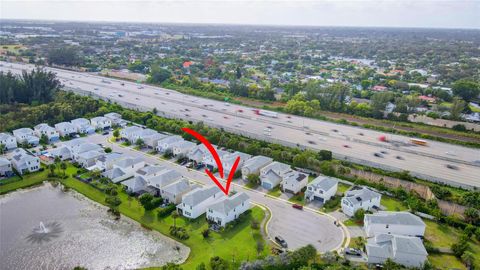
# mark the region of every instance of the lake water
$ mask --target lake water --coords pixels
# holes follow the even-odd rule
[[[105,207],[93,202],[81,195],[73,191],[65,192],[48,184],[39,187],[7,194],[0,197],[0,268],[6,270],[23,269],[71,269],[76,266],[82,266],[90,269],[131,269],[163,265],[169,262],[181,263],[189,256],[189,248],[161,234],[143,229],[138,223],[123,216],[119,221],[115,221],[107,212]]]

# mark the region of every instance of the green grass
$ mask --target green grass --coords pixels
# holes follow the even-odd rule
[[[293,196],[289,199],[289,201],[297,204],[304,205],[305,201],[304,203],[304,193],[302,192],[299,193]]]
[[[278,186],[273,189],[267,192],[267,194],[275,197],[279,197],[282,193],[282,192],[279,186]]]
[[[323,205],[323,211],[329,213],[327,212],[332,212],[338,209],[341,205],[341,201],[342,197],[337,195],[335,195]]]
[[[48,170],[44,170],[44,171],[24,175],[22,180],[11,182],[0,186],[0,194],[4,194],[17,189],[30,187],[41,183],[47,179],[48,175]]]
[[[361,224],[357,223],[352,219],[347,219],[349,220],[346,220],[343,222],[345,226],[361,226]]]
[[[349,185],[342,183],[339,182],[338,185],[337,192],[335,193],[339,194],[343,194],[346,191],[352,186],[350,185]]]
[[[4,185],[18,181],[22,180],[20,176],[16,175],[5,179],[0,180],[0,186],[3,185]]]
[[[466,269],[465,265],[453,255],[447,254],[432,254],[428,256],[428,260],[437,268],[435,269]]]
[[[408,207],[407,207],[400,201],[394,198],[387,196],[383,195],[381,199],[381,205],[383,205],[385,207],[387,211],[401,211],[408,210]]]
[[[453,243],[457,242],[461,235],[460,231],[444,224],[440,224],[433,221],[428,220],[424,220],[426,227],[425,238],[432,242],[433,246],[439,248],[449,248]]]

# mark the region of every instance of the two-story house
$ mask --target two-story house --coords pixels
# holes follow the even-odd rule
[[[324,175],[320,175],[307,185],[307,189],[305,193],[305,201],[310,202],[316,200],[321,201],[319,202],[324,203],[329,200],[336,194],[338,186],[338,179]]]
[[[210,204],[207,208],[206,213],[206,219],[220,226],[225,227],[227,223],[231,222],[238,218],[241,214],[250,209],[250,199],[248,195],[244,192],[240,192],[230,197],[223,195],[224,198],[217,202]]]

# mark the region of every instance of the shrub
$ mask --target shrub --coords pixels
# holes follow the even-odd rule
[[[189,238],[189,234],[187,233],[186,229],[181,227],[177,227],[171,226],[170,229],[170,235],[177,237],[178,239],[185,240]]]
[[[208,228],[206,228],[206,229],[202,231],[202,235],[204,239],[208,238],[210,233],[210,229]]]
[[[159,218],[163,218],[169,216],[172,212],[176,210],[176,206],[174,204],[170,204],[163,208],[162,208],[158,211],[157,216]]]

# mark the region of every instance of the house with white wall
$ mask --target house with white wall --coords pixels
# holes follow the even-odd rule
[[[157,147],[159,141],[169,136],[167,135],[156,132],[157,133],[153,134],[143,137],[144,143],[147,148],[154,149]]]
[[[354,215],[356,211],[360,209],[364,209],[366,211],[372,209],[378,209],[380,206],[381,194],[367,187],[361,186],[356,186],[351,189],[347,191],[341,201],[341,205],[343,213],[350,217]]]
[[[44,135],[47,137],[49,142],[55,142],[59,140],[60,138],[60,136],[57,130],[54,128],[45,123],[41,123],[43,124],[36,125],[34,128],[34,132],[36,136],[40,138]]]
[[[412,236],[423,237],[425,232],[426,225],[421,218],[409,212],[404,211],[402,212],[384,211],[380,211],[373,214],[366,214],[364,218],[364,227],[367,237],[372,237],[378,234],[392,234],[408,236]]]
[[[236,169],[235,174],[237,171],[241,171],[241,169],[244,165],[246,161],[250,159],[253,156],[242,152],[236,151],[233,153],[231,153],[225,156],[221,159],[223,165],[224,171],[224,173],[226,177],[230,174],[230,170],[231,170],[234,164],[237,157],[240,157],[240,160]]]
[[[191,191],[183,195],[182,202],[176,207],[182,215],[188,218],[194,219],[205,213],[208,206],[224,198],[224,193],[216,186],[208,186],[206,187],[198,188]]]
[[[269,190],[274,188],[279,185],[282,181],[285,173],[286,173],[291,170],[291,169],[290,165],[278,162],[273,162],[268,165],[260,169],[260,179],[262,187]]]
[[[181,178],[181,179],[168,185],[163,187],[160,191],[160,196],[164,199],[166,203],[171,203],[176,205],[180,203],[181,203],[183,195],[194,189],[198,187],[198,185],[191,184],[187,179],[183,178]]]
[[[115,161],[113,164],[112,169],[108,170],[102,173],[103,176],[109,178],[112,182],[117,183],[127,179],[133,177],[136,171],[144,167],[145,166],[145,162],[143,158],[139,157],[134,158],[130,157],[125,157]]]
[[[294,170],[290,170],[284,174],[282,179],[281,186],[282,191],[290,193],[295,194],[299,193],[308,183],[308,175],[304,173]]]
[[[189,160],[194,162],[195,164],[199,164],[203,163],[207,156],[208,155],[210,155],[210,153],[207,148],[204,144],[200,144],[195,146],[190,150],[189,151],[186,156]],[[212,145],[215,150],[216,150],[216,146]]]
[[[323,203],[327,202],[329,200],[336,194],[338,186],[338,179],[324,175],[320,175],[307,185],[307,189],[305,193],[305,202],[309,202],[317,200]]]
[[[136,135],[140,133],[142,129],[141,127],[135,126],[129,126],[120,130],[120,136],[121,138],[130,142],[133,143],[135,142]]]
[[[368,258],[367,262],[370,264],[383,264],[387,259],[391,259],[394,262],[404,266],[421,268],[427,260],[428,254],[421,239],[417,237],[406,236],[390,234],[377,234],[376,236],[368,239],[365,247]]]
[[[196,144],[192,142],[184,140],[182,141],[178,141],[173,143],[172,146],[172,152],[175,157],[181,158],[186,157],[189,152],[194,148],[196,147]]]
[[[9,177],[14,175],[13,171],[12,162],[7,159],[3,157],[0,157],[0,178],[5,177]]]
[[[101,116],[97,117],[95,117],[91,119],[90,120],[91,125],[97,130],[103,130],[111,128],[112,124],[111,120],[105,117]]]
[[[206,154],[202,162],[208,169],[212,171],[213,170],[218,168],[217,164],[212,154],[207,150]],[[217,149],[217,151],[216,151],[220,159],[220,161],[222,160],[226,157],[231,154],[228,151]],[[217,148],[216,146],[213,147]]]
[[[273,162],[273,159],[268,157],[262,156],[255,156],[251,158],[247,160],[246,160],[242,167],[241,166],[242,178],[243,180],[247,180],[248,175],[252,174],[259,175],[260,173],[260,169],[264,167]]]
[[[39,137],[35,136],[33,130],[29,128],[22,128],[14,130],[12,132],[17,141],[17,143],[27,143],[31,145],[35,146],[39,144]]]
[[[239,192],[230,197],[224,195],[223,199],[208,206],[206,212],[206,216],[207,220],[220,226],[225,227],[227,223],[231,222],[237,219],[241,214],[250,209],[250,199],[248,195],[243,192]]]
[[[96,165],[95,165],[98,170],[102,172],[109,170],[111,170],[116,162],[121,159],[126,158],[123,154],[115,152],[110,152],[112,153],[108,153],[96,160]]]
[[[15,137],[7,133],[0,133],[0,145],[4,145],[4,149],[2,150],[11,150],[17,148],[17,141]]]
[[[70,120],[71,124],[75,127],[77,133],[80,134],[90,134],[95,133],[95,128],[91,125],[89,120],[84,118],[78,118],[71,121]]]
[[[184,140],[181,136],[177,135],[173,135],[164,138],[158,141],[158,143],[156,149],[159,153],[168,153],[173,151],[173,144],[178,141],[182,141]]]
[[[21,148],[18,148],[13,151],[12,159],[11,160],[13,168],[15,168],[19,174],[24,174],[28,172],[34,172],[39,170],[41,166],[40,165],[40,159],[29,152]]]
[[[147,180],[147,184],[156,196],[161,196],[161,190],[165,187],[183,178],[183,176],[178,172],[174,170],[168,169],[166,169],[162,171],[157,175]]]
[[[113,125],[116,126],[124,127],[127,125],[127,121],[122,119],[122,117],[120,114],[113,112],[103,115],[105,116],[104,117],[110,120],[112,124],[113,127]]]
[[[59,135],[63,137],[75,135],[77,133],[77,129],[72,123],[68,122],[60,122],[62,123],[58,123],[54,126]]]

